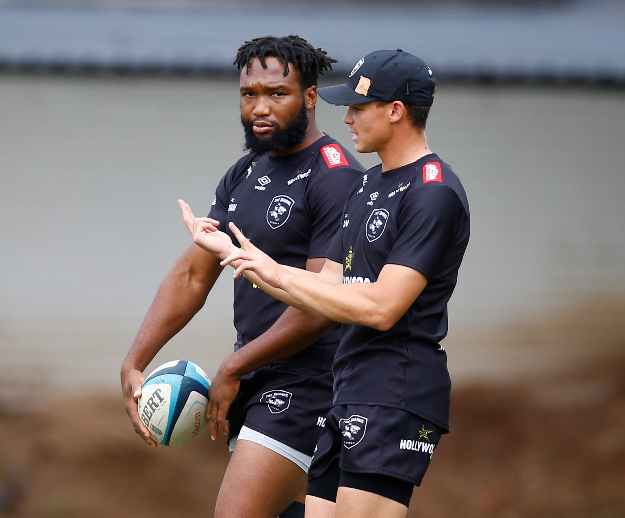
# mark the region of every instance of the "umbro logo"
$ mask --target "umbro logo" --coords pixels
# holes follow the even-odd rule
[[[375,192],[370,194],[370,201],[366,204],[372,206],[374,201],[378,198],[379,194],[379,192],[377,191]]]
[[[255,188],[257,190],[265,190],[267,184],[271,183],[271,179],[267,176],[266,175],[258,178],[258,183],[261,185],[256,185]]]

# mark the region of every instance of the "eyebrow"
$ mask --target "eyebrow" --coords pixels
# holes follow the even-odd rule
[[[284,84],[278,84],[274,85],[270,84],[264,84],[266,85],[261,85],[262,89],[273,90],[288,90],[290,87]],[[244,91],[253,89],[259,85],[252,84],[254,85],[244,86],[240,86],[240,91]]]

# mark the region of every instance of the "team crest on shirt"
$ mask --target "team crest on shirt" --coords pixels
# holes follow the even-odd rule
[[[272,390],[264,393],[261,397],[260,402],[268,405],[270,412],[274,414],[283,412],[289,408],[292,395],[293,394],[287,391],[276,390]]]
[[[381,208],[377,209],[374,209],[367,221],[366,230],[367,241],[372,242],[380,238],[384,232],[389,217],[389,213],[386,209]]]
[[[361,442],[365,435],[367,426],[368,418],[357,415],[353,415],[348,418],[339,420],[339,428],[343,437],[343,445],[349,450]]]
[[[269,205],[266,218],[269,225],[273,230],[285,224],[289,217],[295,201],[291,197],[284,195],[279,195],[274,197]]]

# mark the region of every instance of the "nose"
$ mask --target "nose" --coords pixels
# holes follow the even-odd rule
[[[352,114],[352,108],[350,107],[348,107],[347,111],[343,119],[343,122],[346,124],[350,125],[354,122]]]
[[[257,117],[265,117],[271,114],[269,104],[263,96],[259,96],[256,101],[254,105],[253,111],[253,115]]]

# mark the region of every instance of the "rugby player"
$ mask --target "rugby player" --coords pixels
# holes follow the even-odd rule
[[[214,517],[263,518],[302,516],[307,472],[323,421],[332,404],[332,363],[340,336],[335,322],[302,313],[271,297],[245,278],[234,280],[234,321],[237,332],[235,352],[222,363],[210,386],[207,416],[212,419],[211,435],[214,440],[220,428],[229,433],[229,444],[232,455],[220,489]],[[350,188],[365,170],[339,143],[320,131],[315,122],[318,76],[331,69],[336,61],[298,36],[257,38],[240,46],[235,62],[240,72],[240,108],[246,148],[251,151],[229,169],[218,185],[208,220],[225,228],[232,221],[279,262],[313,272],[321,270]],[[121,380],[126,409],[136,432],[150,445],[156,446],[137,414],[137,402],[144,379],[142,372],[155,355],[200,310],[222,269],[217,258],[193,243],[165,277],[121,369]]]
[[[442,434],[448,432],[450,381],[446,364],[446,353],[440,342],[447,334],[447,303],[455,287],[458,272],[469,238],[469,210],[466,195],[458,177],[427,145],[425,127],[437,82],[428,66],[419,58],[399,50],[371,52],[356,64],[346,84],[320,89],[318,94],[329,103],[349,106],[345,118],[358,152],[377,152],[383,163],[373,168],[352,188],[339,229],[329,248],[327,261],[319,274],[278,264],[231,224],[231,229],[242,248],[233,246],[228,235],[218,231],[208,222],[194,219],[189,207],[180,201],[184,219],[196,243],[223,258],[221,265],[234,264],[236,278],[242,274],[272,295],[298,309],[343,323],[341,341],[334,362],[335,390],[333,407],[327,417],[308,476],[306,517],[313,518],[382,516],[404,518],[415,486],[420,484]]]

